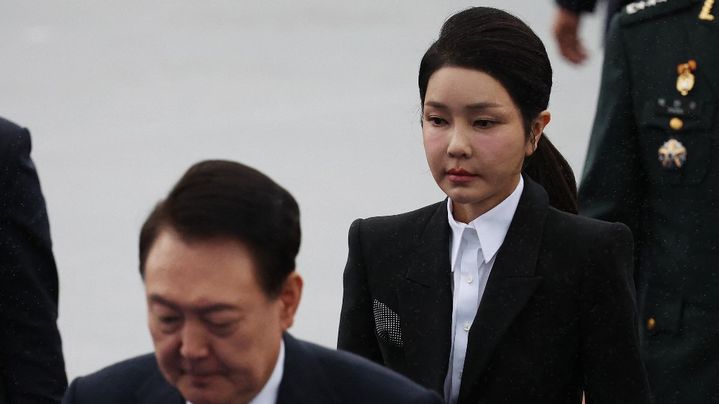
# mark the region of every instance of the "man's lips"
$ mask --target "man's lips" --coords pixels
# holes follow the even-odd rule
[[[182,368],[181,370],[182,374],[195,378],[204,378],[213,376],[218,374],[219,371],[211,369],[194,369]]]
[[[214,373],[205,372],[201,373],[193,372],[188,373],[184,373],[183,375],[192,385],[199,386],[204,386],[208,385],[214,378],[218,374]]]

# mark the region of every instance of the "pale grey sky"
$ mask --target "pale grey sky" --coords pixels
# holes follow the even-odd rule
[[[234,1],[26,0],[0,4],[0,115],[29,128],[33,134],[34,156],[46,197],[60,278],[60,323],[69,378],[85,374],[111,363],[153,349],[147,330],[142,284],[137,271],[136,244],[139,227],[152,206],[193,162],[211,157],[238,160],[264,171],[293,193],[301,205],[304,238],[297,267],[307,283],[293,334],[332,347],[336,338],[348,226],[354,218],[402,212],[442,199],[427,169],[421,143],[416,75],[420,58],[449,14],[474,4],[501,7],[523,18],[545,40],[555,71],[552,105],[553,119],[546,131],[579,174],[595,105],[601,60],[601,17],[586,20],[583,32],[593,58],[579,70],[562,62],[550,37],[552,1],[362,1],[334,0]]]

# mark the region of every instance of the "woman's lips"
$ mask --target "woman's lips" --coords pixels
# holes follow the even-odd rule
[[[455,168],[453,169],[447,170],[447,176],[449,180],[454,183],[465,183],[471,181],[477,175],[472,174],[465,170],[460,168]]]

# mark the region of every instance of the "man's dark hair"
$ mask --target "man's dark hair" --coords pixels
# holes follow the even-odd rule
[[[166,198],[157,204],[143,225],[140,233],[139,246],[140,273],[144,278],[145,264],[150,250],[161,231],[169,228],[189,242],[217,239],[235,239],[248,247],[256,265],[258,279],[265,293],[271,297],[277,296],[286,278],[295,268],[295,258],[298,252],[301,238],[299,208],[291,194],[264,174],[248,166],[233,161],[209,160],[196,163],[182,176]]]

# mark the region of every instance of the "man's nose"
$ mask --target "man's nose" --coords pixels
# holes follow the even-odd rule
[[[180,352],[182,356],[188,359],[200,359],[207,356],[209,352],[208,342],[206,333],[202,326],[198,324],[192,324],[191,322],[187,322],[183,327],[181,334],[181,345]]]

